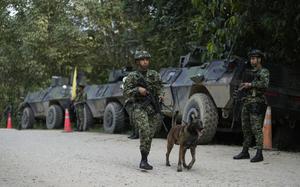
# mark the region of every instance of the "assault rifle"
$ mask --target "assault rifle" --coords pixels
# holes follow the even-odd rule
[[[249,69],[245,69],[245,71],[243,74],[242,79],[242,83],[239,85],[237,87],[233,92],[233,118],[231,128],[233,128],[234,124],[234,122],[239,120],[240,119],[241,111],[240,113],[243,103],[243,99],[247,94],[248,90],[244,88],[246,88],[246,87],[244,83],[248,82],[252,82],[254,79],[255,78],[253,72]]]
[[[147,95],[145,97],[145,101],[144,105],[151,104],[153,107],[155,112],[159,114],[159,116],[160,120],[163,125],[164,128],[167,133],[168,131],[166,125],[163,120],[163,115],[161,111],[161,101],[160,101],[158,96],[155,96],[152,94],[147,82],[146,82],[144,78],[139,78],[137,82],[137,85],[146,89],[147,91]]]

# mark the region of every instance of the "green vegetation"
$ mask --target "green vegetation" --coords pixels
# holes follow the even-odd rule
[[[285,1],[249,0],[238,1],[232,0],[112,0],[0,0],[0,113],[7,103],[13,103],[15,109],[20,97],[29,91],[48,86],[52,75],[69,76],[76,65],[80,71],[86,72],[89,83],[98,83],[105,82],[109,70],[131,64],[132,60],[132,54],[136,49],[143,48],[149,50],[153,57],[152,62],[153,67],[157,69],[161,67],[176,66],[179,60],[179,56],[186,53],[195,46],[204,46],[207,50],[203,56],[204,60],[220,58],[226,58],[231,48],[234,55],[245,56],[250,48],[259,48],[267,52],[268,60],[276,63],[297,64],[300,60],[300,2],[296,0]]]

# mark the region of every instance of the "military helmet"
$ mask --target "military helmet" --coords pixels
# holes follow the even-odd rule
[[[86,85],[86,83],[85,78],[81,77],[78,82],[78,84],[77,82],[78,86],[80,86],[85,87]]]
[[[134,57],[135,60],[137,60],[145,58],[150,59],[151,57],[150,53],[146,51],[136,51]]]
[[[263,60],[265,58],[265,54],[260,50],[258,49],[255,49],[251,50],[248,54],[249,57],[261,57]]]

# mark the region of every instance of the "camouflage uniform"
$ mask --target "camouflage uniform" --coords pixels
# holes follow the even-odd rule
[[[255,137],[257,149],[262,149],[263,145],[263,140],[262,127],[264,118],[265,110],[266,110],[265,103],[264,93],[269,83],[269,72],[266,68],[262,68],[257,70],[253,70],[254,75],[254,79],[251,83],[251,87],[247,91],[247,95],[243,99],[242,117],[241,115],[242,123],[242,128],[244,136],[243,146],[248,148],[251,144],[252,138],[252,132]]]
[[[243,150],[237,155],[232,158],[235,159],[249,159],[250,157],[248,150],[251,144],[252,138],[252,133],[255,137],[257,149],[256,155],[249,162],[258,162],[263,161],[263,156],[262,152],[263,144],[263,138],[262,129],[265,111],[266,107],[264,95],[265,90],[268,88],[269,82],[269,72],[267,69],[263,68],[261,63],[265,56],[260,50],[254,49],[249,53],[250,61],[251,65],[254,67],[252,71],[254,79],[241,84],[240,90],[245,90],[245,97],[242,99],[243,103],[241,118],[242,122],[242,128],[244,137],[243,146]]]
[[[160,126],[160,121],[159,114],[155,112],[153,107],[151,104],[144,106],[143,104],[145,100],[144,96],[140,95],[137,88],[138,86],[138,81],[141,77],[147,82],[149,86],[148,90],[154,95],[159,96],[162,90],[162,85],[159,73],[153,70],[147,70],[146,72],[136,71],[129,74],[125,81],[124,86],[124,95],[128,98],[134,102],[131,116],[134,124],[139,129],[140,137],[140,150],[149,153],[150,151],[152,139],[156,131]]]
[[[87,98],[87,97],[86,93],[85,93],[83,88],[77,88],[76,92],[76,96],[74,100],[75,109],[76,113],[77,123],[76,121],[77,126],[77,130],[81,131],[83,130],[84,116],[84,102]]]
[[[140,166],[141,169],[151,170],[153,168],[148,162],[147,158],[150,151],[152,140],[154,136],[156,131],[160,128],[161,123],[159,115],[152,105],[147,96],[143,96],[139,90],[139,86],[147,90],[141,91],[146,94],[150,94],[151,96],[158,97],[162,92],[162,84],[159,73],[153,70],[148,70],[148,67],[141,65],[147,62],[149,66],[149,60],[152,56],[146,51],[140,51],[135,53],[135,60],[138,64],[138,70],[130,73],[127,77],[124,83],[124,88],[123,92],[128,101],[132,103],[132,107],[131,118],[134,126],[138,128],[139,130],[141,159]],[[140,83],[143,82],[143,84]]]

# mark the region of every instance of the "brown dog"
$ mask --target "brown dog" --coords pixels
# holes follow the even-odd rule
[[[175,115],[174,119],[172,123],[172,127],[168,134],[167,139],[167,145],[166,162],[166,166],[170,166],[169,160],[169,156],[172,149],[174,145],[175,144],[180,146],[179,151],[179,157],[177,170],[178,172],[182,171],[182,163],[184,168],[191,169],[195,161],[196,146],[201,135],[201,131],[203,130],[203,126],[201,120],[193,113],[189,116],[191,116],[190,121],[189,123],[184,123],[184,125],[178,124],[176,124],[176,118],[178,114],[178,110]],[[185,161],[185,156],[187,149],[190,149],[191,154],[192,158],[191,162],[187,165]]]

